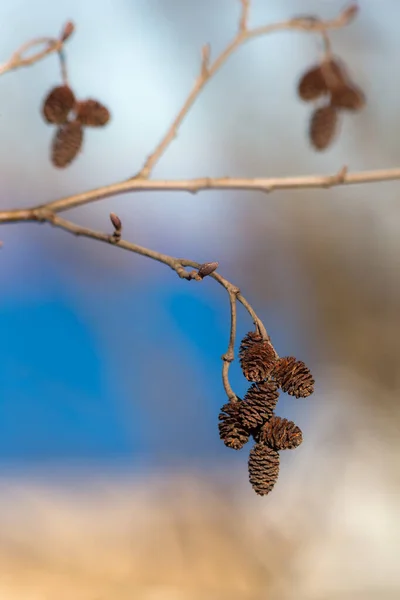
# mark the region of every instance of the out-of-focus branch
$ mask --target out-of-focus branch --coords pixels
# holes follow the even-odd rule
[[[321,35],[327,53],[331,53],[327,31],[344,27],[354,18],[354,4],[342,11],[336,19],[323,21],[315,18],[300,17],[277,23],[254,28],[248,28],[250,0],[240,0],[241,8],[237,32],[233,39],[211,65],[209,61],[210,53],[208,49],[206,64],[204,58],[204,50],[203,48],[200,72],[189,94],[171,125],[153,152],[149,155],[140,171],[133,178],[148,178],[157,163],[170,144],[176,137],[181,124],[206,84],[216,73],[236,50],[247,41],[274,32],[286,30],[297,30],[316,33]]]
[[[58,38],[44,37],[36,38],[25,43],[12,54],[8,61],[0,65],[0,76],[10,71],[23,67],[31,66],[53,53],[58,53],[59,57],[63,82],[66,84],[68,82],[63,51],[64,44],[74,31],[74,26],[71,22],[67,22]],[[28,52],[38,46],[42,48],[27,57]]]
[[[272,178],[207,178],[209,177],[183,180],[156,180],[134,179],[113,184],[63,198],[27,209],[15,209],[0,211],[0,223],[36,220],[31,216],[35,210],[46,208],[57,213],[117,195],[136,191],[145,192],[153,191],[186,192],[195,193],[207,190],[236,190],[259,191],[267,193],[279,190],[285,190],[329,188],[342,185],[351,185],[367,183],[377,183],[387,181],[400,180],[400,168],[384,169],[349,173],[345,167],[336,174],[330,175],[318,175]]]

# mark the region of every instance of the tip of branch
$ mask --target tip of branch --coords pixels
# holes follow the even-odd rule
[[[360,7],[357,3],[353,3],[346,7],[343,11],[341,17],[343,21],[347,24],[354,20],[357,16],[359,12]]]
[[[72,21],[68,21],[65,25],[61,33],[60,39],[63,43],[64,42],[73,34],[75,30],[75,26],[73,22]]]

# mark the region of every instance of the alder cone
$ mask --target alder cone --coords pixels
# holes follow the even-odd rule
[[[108,109],[98,101],[89,98],[88,100],[77,102],[75,106],[76,120],[85,126],[100,127],[106,125],[110,118],[110,113]]]
[[[243,426],[248,429],[253,430],[267,421],[272,416],[276,406],[279,395],[278,384],[272,380],[259,383],[253,383],[248,390],[241,404],[240,416]]]
[[[303,361],[299,361],[294,357],[282,357],[276,363],[272,375],[280,388],[285,392],[298,398],[302,397],[305,398],[312,394],[314,390],[314,384],[315,382],[310,371]]]
[[[255,444],[255,446],[251,449],[248,462],[249,480],[255,492],[259,495],[266,495],[272,490],[277,480],[279,473],[279,455],[277,451],[272,449],[267,446],[260,444]]]
[[[269,421],[264,424],[260,432],[259,438],[259,442],[263,443],[275,450],[293,449],[299,446],[303,441],[301,429],[293,422],[278,416],[272,416]]]
[[[276,354],[272,345],[269,340],[264,340],[261,335],[256,332],[249,332],[243,339],[240,346],[239,353],[240,362],[243,373],[247,380],[251,382],[262,382],[268,377],[276,360]]]
[[[59,168],[63,168],[67,166],[72,162],[79,152],[82,146],[83,140],[83,130],[81,124],[75,121],[65,123],[58,128],[52,142],[51,159],[53,165]]]
[[[250,434],[248,430],[243,427],[240,417],[241,403],[240,400],[236,402],[228,402],[222,406],[219,416],[219,423],[218,425],[220,438],[226,446],[239,451],[248,442]]]
[[[352,84],[353,85],[348,84],[337,88],[332,94],[331,99],[331,104],[337,108],[347,110],[354,111],[358,111],[362,109],[365,105],[366,101],[365,96],[361,89]]]
[[[349,78],[346,68],[343,62],[340,59],[336,58],[321,62],[321,71],[328,91],[332,92],[336,89],[346,85]]]
[[[309,138],[311,143],[316,150],[321,151],[327,148],[331,144],[335,137],[337,131],[338,117],[336,106],[326,105],[315,110],[312,114],[309,127]]]
[[[53,88],[44,101],[42,111],[44,119],[49,123],[54,124],[63,124],[67,119],[70,112],[73,108],[75,103],[75,97],[70,87],[66,85],[62,85]]]
[[[317,65],[303,74],[299,81],[297,90],[300,98],[305,101],[312,101],[327,93],[328,90],[322,70],[320,65]]]

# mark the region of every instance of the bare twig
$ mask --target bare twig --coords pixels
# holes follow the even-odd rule
[[[36,38],[25,43],[15,51],[8,61],[0,65],[0,76],[10,71],[20,68],[30,66],[42,60],[51,54],[58,53],[60,64],[62,79],[64,84],[68,83],[67,73],[65,59],[63,52],[63,48],[65,43],[70,36],[73,30],[73,23],[67,23],[62,32],[59,38],[44,37]],[[38,46],[43,47],[29,56],[25,56],[29,51]]]
[[[337,174],[329,175],[318,175],[272,178],[256,178],[252,179],[242,178],[201,178],[181,180],[151,180],[135,179],[121,182],[98,188],[78,194],[69,196],[28,209],[16,209],[0,211],[0,223],[24,221],[31,220],[32,210],[46,208],[57,213],[117,195],[136,191],[145,192],[153,191],[186,192],[195,193],[207,190],[235,190],[258,191],[267,193],[279,190],[291,190],[330,188],[343,185],[351,185],[367,183],[377,183],[387,181],[400,180],[400,168],[384,169],[349,173],[345,166]]]
[[[229,292],[230,308],[231,317],[230,336],[227,352],[221,357],[223,361],[222,375],[223,385],[227,395],[230,400],[236,400],[236,395],[232,389],[229,382],[229,368],[231,363],[234,359],[234,349],[236,336],[237,320],[236,306],[237,296],[239,289],[237,288]]]
[[[250,0],[241,0],[241,12],[239,20],[238,30],[233,39],[215,60],[205,68],[204,63],[204,52],[201,66],[200,73],[177,115],[156,148],[147,158],[142,168],[133,178],[149,178],[155,166],[170,144],[176,137],[181,124],[206,84],[216,73],[236,50],[247,41],[274,32],[286,30],[297,30],[317,33],[322,35],[326,52],[330,53],[330,49],[327,31],[340,28],[348,24],[353,18],[347,7],[336,19],[323,21],[315,19],[299,18],[249,29],[247,25],[250,6]]]
[[[31,210],[29,220],[41,223],[48,223],[75,235],[93,239],[113,245],[117,243],[118,247],[162,263],[168,266],[176,272],[180,278],[189,280],[196,279],[201,281],[202,277],[195,277],[193,272],[186,271],[186,267],[191,267],[197,270],[201,269],[202,264],[191,260],[176,258],[121,239],[120,237],[115,238],[115,231],[120,232],[122,228],[121,220],[114,213],[110,213],[110,219],[114,227],[114,234],[111,235],[78,225],[61,217],[50,210],[43,208]],[[225,288],[229,295],[231,311],[231,321],[229,341],[227,352],[222,357],[223,363],[222,376],[225,392],[230,400],[235,401],[236,395],[231,388],[228,375],[230,363],[234,360],[234,350],[236,334],[236,302],[239,301],[247,311],[265,339],[270,339],[262,322],[246,299],[240,293],[240,289],[215,271],[211,271],[207,276],[212,278]]]

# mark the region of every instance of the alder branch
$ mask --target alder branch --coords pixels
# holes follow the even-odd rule
[[[18,48],[12,55],[8,61],[0,65],[0,76],[8,72],[24,67],[30,66],[42,60],[46,57],[54,53],[58,53],[60,63],[62,79],[66,85],[68,81],[63,50],[64,45],[74,31],[74,26],[72,22],[67,22],[58,38],[44,37],[36,38],[25,43]],[[25,56],[30,50],[38,46],[44,46],[33,54],[29,56]]]
[[[155,191],[195,193],[208,190],[233,190],[254,191],[268,193],[279,190],[293,190],[329,188],[345,185],[351,185],[400,180],[400,168],[384,169],[349,173],[345,166],[337,174],[329,175],[318,175],[272,178],[211,178],[207,177],[182,180],[152,180],[134,179],[105,186],[26,209],[13,209],[0,211],[0,223],[31,221],[36,220],[34,214],[36,210],[46,208],[56,213],[75,208],[106,198],[131,192],[146,192]]]
[[[153,152],[149,155],[140,171],[133,178],[148,178],[155,166],[170,144],[176,137],[181,124],[208,81],[214,76],[232,54],[248,41],[275,32],[287,30],[297,30],[320,34],[327,54],[330,54],[330,43],[326,31],[344,27],[354,18],[354,14],[347,9],[341,12],[336,19],[323,21],[315,18],[300,17],[285,21],[249,29],[248,24],[250,5],[250,0],[240,0],[242,7],[237,32],[233,39],[215,60],[212,64],[209,64],[209,49],[206,53],[207,57],[204,61],[204,49],[203,49],[200,73],[183,105],[169,128]]]
[[[181,279],[201,281],[204,277],[199,277],[198,273],[204,265],[188,259],[180,259],[121,239],[122,223],[118,216],[113,213],[110,214],[110,219],[114,227],[114,233],[108,234],[78,225],[73,222],[63,218],[48,209],[37,209],[32,212],[30,220],[40,223],[48,223],[75,235],[92,239],[113,245],[134,253],[151,259],[166,265],[176,272]],[[222,375],[224,388],[229,400],[234,401],[238,398],[230,386],[228,373],[230,364],[235,358],[234,351],[237,321],[236,314],[236,301],[240,302],[249,314],[256,328],[261,335],[272,344],[263,323],[245,297],[240,293],[240,289],[214,270],[205,276],[212,278],[225,288],[229,296],[231,311],[231,320],[229,342],[227,352],[221,357],[223,362]],[[195,268],[195,271],[188,271],[187,267]],[[277,359],[278,353],[275,351]]]
[[[150,180],[153,169],[178,133],[180,126],[207,83],[219,70],[233,53],[246,42],[261,36],[278,31],[295,30],[318,34],[322,39],[325,59],[331,57],[331,47],[328,31],[346,26],[356,14],[356,5],[352,5],[340,13],[336,19],[323,21],[314,17],[302,17],[254,28],[248,28],[251,0],[240,0],[241,8],[236,35],[212,63],[210,45],[205,45],[202,49],[200,71],[190,92],[172,123],[154,150],[145,161],[142,168],[133,178],[78,194],[69,196],[26,209],[5,210],[0,212],[0,223],[21,222],[47,222],[70,233],[110,244],[162,263],[173,269],[181,279],[201,280],[200,269],[205,266],[187,259],[179,259],[123,240],[121,236],[122,223],[113,212],[110,216],[115,231],[110,235],[80,226],[59,216],[60,212],[116,195],[136,191],[184,191],[193,193],[210,189],[270,191],[284,189],[328,188],[333,186],[400,179],[400,168],[349,174],[345,166],[337,174],[321,176],[309,176],[274,178],[199,178],[187,180]],[[6,63],[0,66],[0,75],[24,66],[32,65],[53,53],[57,53],[60,60],[63,82],[68,84],[63,47],[75,27],[69,22],[64,28],[59,38],[38,38],[21,46]],[[248,302],[241,294],[239,289],[215,271],[206,274],[225,288],[229,296],[231,321],[228,349],[222,357],[223,363],[222,377],[225,391],[230,400],[234,401],[236,397],[229,383],[229,367],[234,358],[234,349],[236,333],[236,303],[240,302],[252,318],[257,330],[265,340],[270,340],[264,325]],[[45,46],[31,56],[26,56],[27,52],[38,45]],[[189,267],[195,270],[188,271]]]

